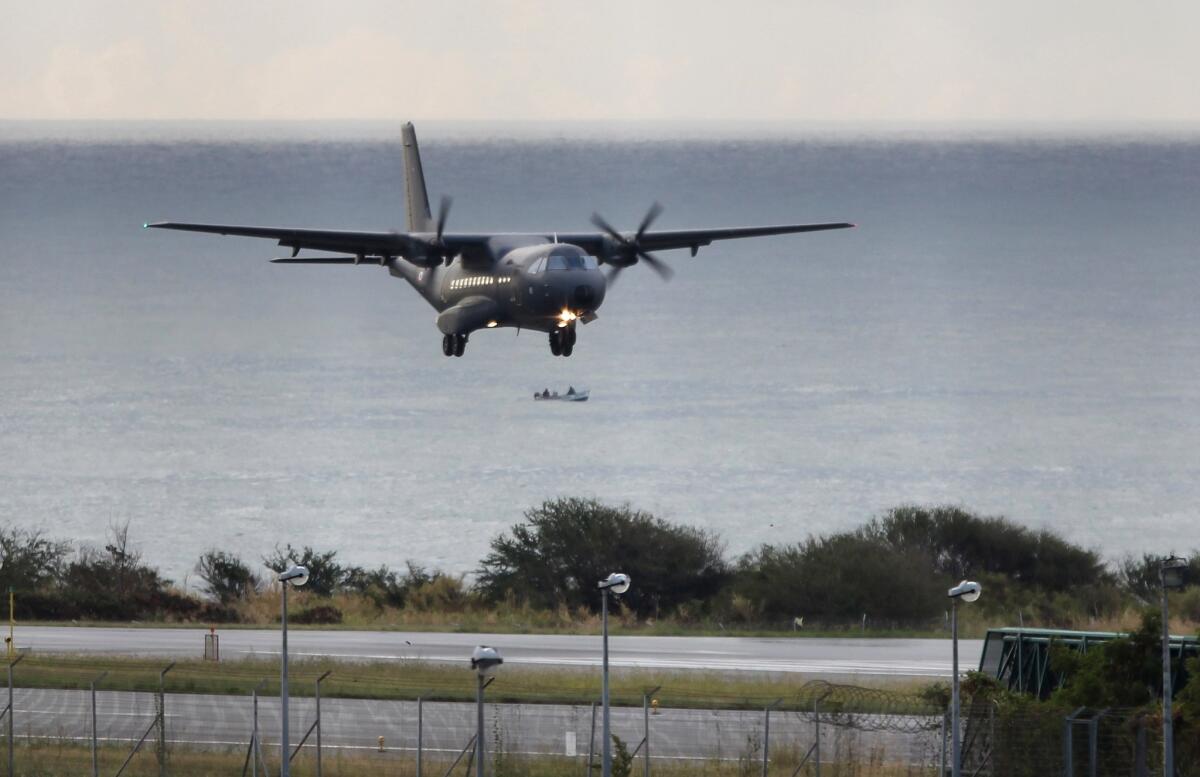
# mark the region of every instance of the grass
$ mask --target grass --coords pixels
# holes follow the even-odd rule
[[[654,695],[662,706],[714,709],[758,709],[780,698],[782,708],[809,708],[815,690],[802,676],[761,674],[625,670],[613,673],[610,693],[615,705],[641,706],[643,693],[661,685]],[[289,691],[293,696],[311,696],[316,678],[326,671],[332,672],[321,684],[321,696],[366,699],[472,701],[475,690],[474,674],[464,667],[415,661],[377,662],[343,662],[328,660],[292,660],[289,665]],[[119,657],[46,656],[31,654],[14,669],[14,681],[20,687],[84,689],[102,673],[108,673],[97,684],[98,690],[155,691],[167,660]],[[600,698],[600,678],[598,670],[572,670],[508,666],[488,689],[489,702],[587,704]],[[247,694],[260,683],[263,695],[278,694],[279,661],[252,658],[216,663],[198,659],[179,661],[165,677],[164,687],[170,693]],[[927,685],[917,681],[892,681],[878,685],[873,693],[836,685],[823,707],[843,706],[846,711],[879,711],[883,705],[894,711],[917,714],[938,713],[916,697]]]
[[[90,748],[67,740],[35,740],[17,745],[14,755],[18,774],[24,777],[74,777],[91,773]],[[415,758],[412,753],[330,750],[323,752],[321,773],[327,777],[415,777]],[[210,750],[187,748],[173,745],[168,756],[168,773],[174,777],[228,777],[241,774],[245,758],[245,748]],[[737,760],[654,761],[651,772],[658,777],[758,777],[761,766],[750,751]],[[579,777],[585,759],[554,756],[528,757],[504,753],[488,770],[495,777]],[[823,773],[847,777],[899,777],[934,774],[934,770],[886,763],[872,753],[849,753],[834,763],[823,761]],[[159,770],[152,748],[137,753],[124,773],[133,777],[157,777]],[[128,754],[128,746],[104,746],[97,751],[101,774],[114,774]],[[783,749],[771,761],[768,777],[791,777],[801,756]],[[310,777],[315,774],[315,757],[307,751],[292,762],[291,773],[296,777]],[[450,761],[425,757],[424,775],[443,775]],[[454,774],[467,777],[465,758],[456,768]],[[278,771],[277,757],[267,756],[267,767]],[[642,762],[635,758],[631,773],[641,775]],[[807,767],[803,774],[813,774]]]
[[[594,635],[600,632],[600,616],[585,610],[541,609],[514,602],[483,604],[462,593],[448,593],[405,608],[380,606],[367,595],[345,591],[324,599],[301,589],[289,595],[289,628],[474,633]],[[778,625],[676,615],[659,619],[638,619],[630,612],[617,609],[609,620],[614,635],[666,636],[722,636],[792,638],[832,637],[839,638],[948,638],[949,623],[930,623],[925,628],[897,626],[868,618],[866,629],[859,624],[829,625],[812,624],[800,630]],[[1058,618],[1052,621],[1039,620],[1029,613],[1002,618],[979,607],[960,608],[960,633],[963,638],[982,638],[990,627],[1023,625],[1028,628],[1066,628],[1100,631],[1125,631],[1138,628],[1142,610],[1128,606],[1119,615],[1105,618]],[[279,622],[279,590],[251,593],[233,605],[241,623],[220,625],[224,629],[272,627]],[[310,607],[329,605],[341,612],[341,623],[307,625],[296,622],[296,617]],[[187,622],[165,620],[124,622],[119,625],[142,627],[196,626]],[[1172,633],[1191,634],[1200,629],[1200,623],[1177,617],[1172,619]],[[110,627],[117,624],[104,621],[84,621],[72,625]],[[36,625],[64,625],[60,622],[35,621]]]

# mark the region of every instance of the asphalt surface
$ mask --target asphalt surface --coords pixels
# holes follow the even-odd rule
[[[664,670],[744,671],[801,673],[823,678],[886,677],[948,677],[951,673],[951,642],[945,639],[683,637],[618,636],[610,638],[610,664],[616,668],[646,668]],[[346,660],[418,660],[440,662],[465,662],[476,645],[485,644],[498,647],[506,663],[566,667],[597,667],[601,661],[599,636],[482,634],[291,629],[289,633],[289,653],[294,657],[325,657]],[[78,653],[176,657],[202,657],[206,628],[117,628],[17,626],[16,645],[40,653]],[[222,659],[279,655],[279,630],[229,629],[219,632]],[[978,666],[982,640],[960,640],[960,659],[963,670]]]
[[[649,724],[652,757],[667,759],[760,759],[764,717],[763,711],[727,711],[666,708],[645,717],[641,708],[613,708],[613,732],[635,750]],[[510,753],[587,757],[589,737],[599,746],[600,711],[587,705],[487,705],[484,746],[492,753],[498,748]],[[385,753],[411,759],[417,747],[418,708],[416,702],[323,698],[321,705],[323,751],[353,750],[379,752],[381,736]],[[166,694],[164,707],[169,744],[247,750],[253,728],[255,706],[250,696]],[[940,719],[896,718],[892,730],[879,730],[877,719],[870,730],[832,725],[836,719],[846,722],[854,717],[842,715],[822,721],[822,749],[860,747],[888,761],[913,764],[926,763],[936,749]],[[14,725],[17,736],[90,741],[90,694],[86,691],[16,689]],[[157,704],[151,693],[98,691],[96,697],[97,738],[101,743],[130,746],[148,732],[145,757],[151,757],[158,732],[151,731]],[[429,760],[446,760],[461,751],[475,732],[475,704],[439,702],[424,704],[421,716],[422,746]],[[786,750],[804,755],[814,740],[815,730],[810,713],[773,712],[770,720],[771,751],[778,756]],[[258,699],[258,728],[264,756],[277,763],[280,726],[278,698]],[[316,718],[313,698],[291,698],[289,738],[295,748]],[[313,735],[299,758],[312,758]]]

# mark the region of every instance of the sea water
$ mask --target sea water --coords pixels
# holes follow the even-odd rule
[[[457,572],[474,570],[493,538],[546,498],[590,496],[718,532],[732,556],[756,546],[851,528],[895,505],[951,503],[1055,531],[1111,557],[1200,547],[1200,139],[1187,136],[747,133],[419,131],[431,198],[453,194],[450,231],[587,230],[592,211],[629,230],[656,199],[666,207],[656,229],[851,220],[854,230],[729,242],[661,255],[677,272],[666,285],[644,266],[626,270],[569,358],[552,357],[544,334],[506,329],[475,333],[462,359],[443,358],[433,312],[412,290],[377,266],[282,267],[264,261],[285,251],[269,241],[143,230],[143,221],[169,220],[377,230],[405,228],[398,127],[283,129],[269,125],[6,125],[0,130],[0,521],[102,547],[109,526],[126,522],[144,558],[181,582],[206,548],[231,549],[252,562],[282,543],[338,550],[343,560],[364,565],[418,563]],[[588,403],[534,403],[534,391],[590,388]]]

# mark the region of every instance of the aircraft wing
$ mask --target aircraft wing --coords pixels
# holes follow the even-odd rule
[[[336,230],[323,230],[254,226],[193,223],[158,222],[143,224],[144,228],[152,228],[272,239],[277,240],[279,245],[291,248],[295,251],[306,249],[346,252],[365,255],[405,255],[413,250],[413,242],[405,233],[389,232],[363,232]]]
[[[694,256],[700,247],[710,245],[713,241],[851,228],[856,225],[849,223],[820,223],[816,224],[797,224],[726,228],[662,231],[646,231],[636,238],[640,250],[655,251],[689,248]],[[558,240],[577,245],[593,255],[602,256],[611,245],[611,238],[603,233],[590,233],[570,234],[558,233]],[[636,237],[634,233],[623,233],[626,239],[633,241]]]
[[[293,250],[293,258],[302,249],[350,253],[354,257],[314,257],[283,259],[283,262],[344,264],[367,256],[388,257],[401,256],[411,258],[424,255],[432,247],[433,233],[369,232],[194,223],[157,222],[144,224],[144,228],[154,228],[270,239]],[[637,239],[640,250],[648,251],[690,248],[693,254],[702,246],[710,245],[713,241],[840,229],[854,227],[849,223],[819,223],[727,228],[643,232]],[[590,254],[601,257],[612,249],[612,238],[602,232],[578,233],[465,234],[447,233],[441,237],[442,247],[452,255],[461,253],[473,260],[486,251],[489,241],[498,236],[550,242],[554,240],[579,246]],[[629,233],[624,236],[631,241],[636,235]]]

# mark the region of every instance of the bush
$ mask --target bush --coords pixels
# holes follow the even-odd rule
[[[0,591],[15,590],[25,592],[37,591],[43,587],[55,583],[61,574],[65,560],[70,552],[70,546],[67,542],[47,540],[39,531],[28,531],[14,527],[0,527]]]
[[[325,624],[340,624],[343,619],[343,612],[335,606],[322,604],[306,608],[294,614],[289,613],[289,621],[302,625]]]
[[[871,620],[888,624],[924,625],[941,614],[945,607],[945,592],[942,581],[930,574],[930,559],[915,551],[892,548],[857,533],[843,533],[825,537],[811,537],[804,542],[786,546],[764,545],[739,559],[734,594],[755,603],[766,618],[777,620],[801,616],[808,620],[829,623],[859,622],[864,614]]]
[[[245,597],[250,592],[258,589],[260,582],[247,565],[238,556],[213,549],[204,553],[197,562],[195,572],[204,582],[202,590],[225,606]]]
[[[491,542],[491,553],[482,561],[477,576],[479,590],[489,601],[500,602],[511,596],[537,607],[599,610],[601,600],[595,584],[616,570],[630,575],[634,584],[621,601],[639,615],[657,615],[660,608],[670,610],[686,601],[711,599],[729,578],[729,568],[722,556],[723,547],[715,535],[699,529],[671,524],[644,512],[631,510],[628,506],[612,507],[591,499],[563,498],[546,502],[525,512],[526,522],[512,526],[511,535],[502,535]]]
[[[1160,601],[1162,588],[1160,574],[1161,564],[1167,557],[1154,554],[1143,554],[1139,558],[1129,554],[1119,561],[1117,576],[1121,588],[1144,605],[1148,605]],[[1200,553],[1193,553],[1188,562],[1187,578],[1190,584],[1200,584]]]
[[[897,549],[917,551],[930,558],[935,572],[955,581],[990,573],[1003,576],[1014,583],[1055,590],[1114,582],[1098,553],[1073,545],[1049,530],[1035,531],[1019,525],[1002,516],[978,516],[956,506],[921,507],[903,506],[891,510],[880,519],[874,519],[863,528],[864,536],[878,539]]]
[[[1054,693],[1053,699],[1073,707],[1082,706],[1101,708],[1114,706],[1137,707],[1152,701],[1159,695],[1162,685],[1162,623],[1160,615],[1152,608],[1143,613],[1141,628],[1127,637],[1110,640],[1083,653],[1058,645],[1051,645],[1050,658],[1051,669],[1063,676],[1065,684]]]
[[[82,548],[64,570],[57,590],[66,606],[72,609],[75,617],[109,620],[154,619],[170,616],[185,618],[193,617],[202,607],[197,600],[171,588],[171,581],[160,576],[157,570],[143,563],[140,554],[129,544],[129,528],[127,524],[110,526],[109,541],[103,552],[89,547]]]
[[[307,545],[298,551],[288,543],[282,550],[277,546],[273,554],[263,557],[264,565],[279,575],[295,564],[307,567],[310,576],[305,588],[316,595],[327,597],[346,586],[349,581],[362,572],[361,569],[344,567],[336,561],[337,551],[317,551]]]

